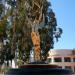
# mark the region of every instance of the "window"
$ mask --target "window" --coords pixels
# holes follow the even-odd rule
[[[73,58],[73,62],[75,62],[75,58]]]
[[[62,62],[62,59],[60,58],[54,58],[54,62]]]
[[[75,65],[74,67],[74,73],[75,71]]]
[[[51,62],[51,58],[48,58],[48,62]]]
[[[64,60],[66,62],[71,62],[71,58],[67,57],[65,57]]]
[[[65,66],[65,69],[71,70],[71,66]]]

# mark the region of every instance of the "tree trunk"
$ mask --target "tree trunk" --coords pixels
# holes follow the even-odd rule
[[[41,52],[40,43],[40,39],[39,34],[38,36],[36,32],[32,32],[31,35],[32,40],[34,48],[34,55],[35,53],[34,58],[35,61],[40,61],[41,59]]]

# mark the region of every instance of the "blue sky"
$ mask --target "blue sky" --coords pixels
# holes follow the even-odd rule
[[[57,49],[71,49],[75,48],[75,0],[50,0],[52,5],[52,8],[56,15],[58,26],[62,28],[63,29],[63,33],[61,39],[60,37],[59,42],[55,42],[54,48]]]

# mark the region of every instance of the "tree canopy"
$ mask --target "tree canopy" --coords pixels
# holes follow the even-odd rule
[[[8,36],[5,38],[9,39],[10,43],[9,41],[11,53],[10,54],[14,56],[15,56],[15,54],[17,46],[18,46],[18,48],[19,54],[21,59],[25,61],[25,62],[29,60],[30,54],[30,50],[32,50],[34,46],[32,41],[31,32],[33,31],[37,33],[40,38],[40,44],[41,52],[40,50],[41,56],[40,54],[41,60],[46,60],[48,51],[53,48],[54,43],[54,39],[55,37],[58,42],[58,38],[60,38],[62,33],[62,29],[58,27],[57,26],[57,21],[55,15],[55,14],[51,8],[51,3],[46,0],[6,0],[8,8],[3,11],[3,9],[4,5],[0,5],[0,12],[1,16],[0,23],[0,36],[2,36],[6,34]],[[2,14],[3,12],[7,12],[3,14]],[[5,19],[3,18],[4,16],[5,18]]]

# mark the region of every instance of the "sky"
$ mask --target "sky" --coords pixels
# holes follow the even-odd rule
[[[54,49],[74,49],[75,47],[75,0],[47,0],[51,2],[53,11],[54,11],[57,19],[57,22],[58,26],[62,28],[63,29],[63,33],[61,37],[60,39],[59,37],[59,42],[56,42],[55,40]]]

